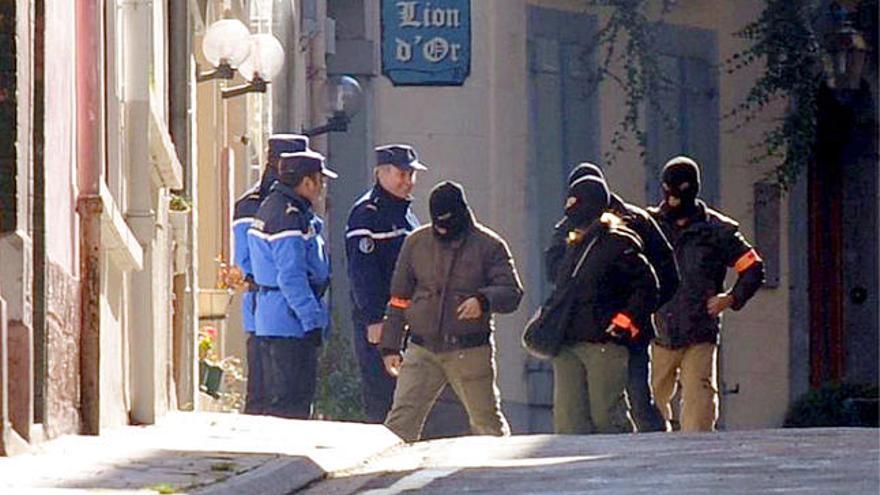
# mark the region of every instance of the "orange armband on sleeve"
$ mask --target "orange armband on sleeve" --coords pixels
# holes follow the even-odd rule
[[[735,270],[739,273],[741,273],[745,271],[756,263],[763,261],[755,249],[751,249],[737,260],[734,265]]]
[[[406,299],[394,296],[392,296],[389,302],[389,304],[391,307],[404,310],[410,307],[411,303],[411,299]]]
[[[635,339],[639,335],[640,331],[639,329],[628,316],[622,313],[618,313],[612,320],[612,323],[616,326],[628,330],[632,339]]]

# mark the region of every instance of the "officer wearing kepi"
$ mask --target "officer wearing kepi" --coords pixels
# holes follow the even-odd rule
[[[326,168],[323,155],[312,151],[281,154],[278,180],[260,207],[248,235],[254,278],[259,288],[256,313],[256,334],[265,340],[269,358],[263,363],[268,400],[266,414],[290,418],[306,419],[310,417],[316,382],[317,353],[322,341],[322,332],[329,326],[328,308],[322,299],[330,280],[330,262],[322,235],[323,222],[313,211],[313,206],[322,197],[326,178],[336,178],[338,174]]]
[[[351,286],[353,309],[354,342],[362,379],[362,395],[368,421],[372,423],[382,423],[391,407],[396,380],[385,371],[381,356],[376,346],[380,342],[385,309],[390,297],[389,293],[393,271],[405,237],[420,224],[410,208],[412,188],[416,180],[416,173],[427,169],[418,159],[412,146],[397,144],[376,147],[375,184],[356,201],[351,210],[347,223],[346,242],[347,270]]]
[[[248,414],[262,414],[265,408],[265,396],[263,375],[261,360],[265,359],[261,344],[261,339],[255,335],[255,318],[257,287],[254,281],[247,236],[247,233],[264,198],[268,196],[271,187],[278,178],[278,162],[281,154],[308,150],[309,141],[308,137],[294,134],[273,134],[268,141],[268,158],[260,182],[248,190],[235,202],[232,228],[235,248],[234,261],[238,271],[234,278],[242,283],[230,285],[242,285],[245,291],[242,298],[242,318],[244,330],[246,334],[247,370],[247,388],[244,412]]]

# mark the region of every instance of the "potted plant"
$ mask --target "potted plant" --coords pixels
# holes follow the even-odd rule
[[[188,244],[187,240],[188,234],[188,225],[191,212],[191,204],[187,198],[181,195],[175,194],[171,194],[169,201],[169,220],[171,227],[172,237],[176,245],[174,253],[174,273],[181,273],[185,272],[187,265]]]
[[[199,370],[199,374],[200,378],[199,385],[200,390],[215,398],[219,398],[219,390],[223,374],[223,368],[217,360],[216,347],[218,332],[216,327],[207,325],[200,328],[198,336]]]

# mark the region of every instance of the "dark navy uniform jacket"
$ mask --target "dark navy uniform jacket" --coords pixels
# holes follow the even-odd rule
[[[347,270],[351,285],[351,296],[355,307],[354,314],[357,319],[366,325],[382,321],[389,298],[392,274],[405,237],[420,224],[410,208],[411,200],[396,198],[377,184],[356,201],[350,213],[347,225],[346,240]]]
[[[249,283],[253,281],[253,271],[249,249],[247,233],[262,202],[262,199],[268,196],[271,187],[277,179],[277,174],[273,167],[268,167],[263,176],[260,183],[248,190],[235,202],[232,227],[234,244],[234,264],[238,266]],[[255,315],[256,291],[252,288],[244,292],[242,304],[242,313],[244,330],[249,333],[253,333],[255,329]]]
[[[323,221],[312,212],[310,202],[297,194],[289,187],[277,181],[258,210],[248,234],[250,259],[255,281],[260,286],[257,297],[256,320],[256,335],[261,336],[292,337],[303,338],[307,332],[326,329],[329,323],[328,309],[322,298],[329,284],[330,272],[330,262],[324,240],[321,236]]]

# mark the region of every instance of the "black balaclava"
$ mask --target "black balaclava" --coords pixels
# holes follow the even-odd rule
[[[582,162],[571,171],[568,177],[568,186],[570,187],[574,182],[583,177],[589,176],[598,178],[604,181],[606,180],[603,172],[599,166],[589,162]]]
[[[462,187],[455,182],[445,181],[435,186],[430,195],[429,206],[434,234],[442,240],[452,240],[460,238],[472,223],[472,219]],[[437,231],[436,227],[441,227],[447,231],[443,235]]]
[[[683,156],[678,156],[668,161],[662,171],[663,192],[665,200],[665,209],[673,219],[689,218],[697,211],[696,201],[700,190],[700,170],[698,165],[690,158]],[[669,205],[669,197],[674,197],[680,199],[680,204],[674,208]]]
[[[585,176],[576,180],[569,188],[565,211],[566,215],[575,227],[585,227],[601,217],[602,213],[610,206],[610,194],[605,182],[597,177]]]

